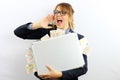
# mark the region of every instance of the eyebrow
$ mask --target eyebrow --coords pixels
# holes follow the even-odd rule
[[[54,11],[63,11],[61,10],[57,10],[57,9]]]

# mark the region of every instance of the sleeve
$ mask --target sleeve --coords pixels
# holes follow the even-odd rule
[[[43,80],[43,79],[39,77],[37,72],[34,72],[34,74],[39,80]]]
[[[76,78],[84,74],[88,71],[87,64],[87,55],[83,54],[84,62],[85,60],[85,65],[82,67],[77,68],[65,71],[62,71],[63,77],[62,75],[62,80],[72,80],[70,79],[74,80],[74,78]]]
[[[33,30],[34,29],[29,29],[29,27],[32,23],[31,22],[20,26],[14,30],[14,34],[18,37],[22,38],[23,39],[39,39],[45,35],[48,34],[50,34],[50,29],[47,29],[41,28]]]

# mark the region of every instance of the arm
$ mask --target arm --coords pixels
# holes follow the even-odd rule
[[[82,67],[77,68],[75,69],[64,71],[62,71],[62,80],[66,80],[73,79],[82,75],[86,73],[88,69],[87,66],[87,55],[83,54],[84,62],[85,60],[85,65]]]
[[[32,26],[32,23],[31,22],[23,25],[22,25],[14,30],[14,34],[19,37],[25,39],[39,39],[45,35],[50,33],[49,32],[51,29],[40,28],[36,29],[30,29],[27,27]]]
[[[54,28],[52,26],[48,26],[51,21],[52,23],[53,19],[53,15],[49,15],[40,20],[36,22],[32,23],[31,22],[26,24],[22,25],[14,30],[14,34],[19,37],[25,39],[39,39],[45,35],[50,33],[48,32],[52,29]]]

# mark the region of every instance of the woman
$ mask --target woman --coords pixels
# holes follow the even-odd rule
[[[73,16],[74,11],[72,7],[69,3],[59,3],[56,7],[54,11],[54,15],[49,15],[46,17],[45,17],[39,21],[34,23],[31,22],[23,25],[14,30],[15,35],[21,38],[26,39],[39,39],[43,37],[44,35],[48,34],[50,37],[50,31],[53,30],[60,29],[65,30],[66,35],[68,33],[72,33],[74,29]],[[61,80],[78,80],[78,77],[86,73],[87,71],[87,56],[84,51],[83,56],[85,63],[86,64],[82,67],[72,69],[64,71],[60,71],[56,70],[50,66],[47,66],[47,67],[49,71],[50,72],[46,74],[42,74],[40,75],[36,73],[38,72],[35,72],[35,76],[42,80],[42,79],[44,80],[48,79],[52,80],[56,79]],[[79,34],[78,35],[78,39],[80,40],[84,40],[84,36]]]

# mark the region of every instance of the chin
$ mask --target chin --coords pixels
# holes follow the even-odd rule
[[[61,26],[56,26],[58,27],[56,28],[63,29],[63,27]]]
[[[57,28],[62,29],[63,29],[63,26],[61,26],[57,25]]]

